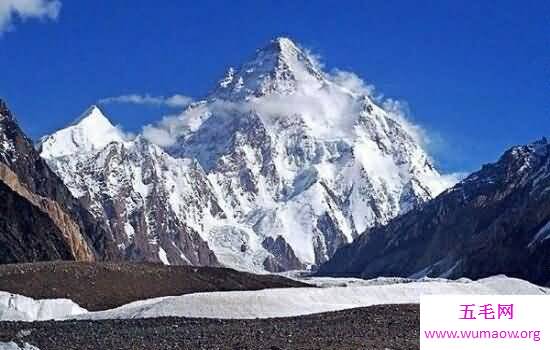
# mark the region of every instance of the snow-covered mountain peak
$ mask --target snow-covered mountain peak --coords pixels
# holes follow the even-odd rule
[[[169,263],[180,263],[181,248],[191,258],[191,249],[183,249],[183,240],[174,240],[174,232],[187,228],[189,240],[195,244],[196,252],[205,252],[198,238],[203,239],[221,264],[242,269],[280,271],[318,265],[331,257],[335,250],[369,228],[387,223],[392,218],[419,206],[439,192],[433,189],[442,181],[414,134],[414,130],[392,110],[378,105],[363,81],[353,74],[345,72],[324,73],[315,57],[288,38],[277,38],[258,50],[251,60],[236,69],[231,68],[211,94],[187,107],[179,116],[169,117],[156,125],[146,127],[142,137],[123,143],[107,144],[124,138],[97,108],[92,107],[78,123],[47,138],[42,154],[77,197],[90,198],[90,207],[109,223],[123,250],[132,252],[133,237],[147,237],[149,253],[138,257],[164,256],[157,243],[167,252]],[[54,157],[51,153],[65,155],[82,149],[86,151],[82,157]],[[95,132],[88,136],[88,130],[100,130],[99,139]],[[138,221],[137,212],[145,221]],[[192,260],[209,261],[204,257]],[[173,250],[173,241],[179,248]],[[162,147],[153,146],[148,140]]]
[[[298,61],[311,66],[315,66],[314,60],[307,54],[305,50],[301,48],[295,43],[291,39],[284,37],[279,37],[272,40],[268,45],[261,49],[257,50],[257,57],[262,56],[264,57],[271,56],[278,60],[278,61],[286,63],[290,65],[294,62]]]
[[[324,75],[314,57],[296,44],[290,38],[281,37],[271,40],[269,44],[258,50],[253,58],[244,64],[237,70],[230,68],[224,78],[220,80],[213,96],[215,98],[232,100],[269,95],[274,93],[286,95],[292,94],[300,83],[313,83],[321,86],[325,80]]]
[[[281,51],[291,51],[289,52],[296,51],[302,51],[298,47],[290,38],[286,37],[277,37],[270,42],[270,44],[276,48]]]
[[[72,125],[84,124],[95,123],[99,123],[107,125],[108,124],[113,125],[103,112],[98,106],[94,104],[87,108],[76,121],[73,122]]]
[[[98,106],[92,105],[70,126],[42,138],[39,147],[42,153],[42,157],[48,159],[71,155],[79,153],[87,153],[99,150],[103,148],[111,142],[124,142],[125,138],[124,133],[117,127],[112,124]]]

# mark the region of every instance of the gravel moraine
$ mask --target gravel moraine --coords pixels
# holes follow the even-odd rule
[[[37,299],[52,298],[68,298],[91,311],[104,310],[120,306],[133,301],[165,296],[180,295],[199,292],[248,290],[255,290],[271,288],[305,287],[310,285],[275,275],[258,275],[225,268],[181,266],[166,266],[158,264],[116,263],[99,262],[90,263],[58,261],[52,262],[0,265],[0,290],[23,295]]]
[[[279,350],[286,349],[320,349],[405,350],[419,350],[419,305],[382,305],[364,308],[290,318],[247,320],[229,320],[174,318],[86,321],[66,321],[60,322],[50,321],[30,323],[18,322],[0,322],[0,341],[15,341],[19,343],[27,342],[43,350],[103,350],[114,349],[127,350],[218,349],[244,350],[261,349]]]

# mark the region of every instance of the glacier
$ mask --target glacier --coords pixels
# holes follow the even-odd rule
[[[93,312],[88,312],[72,302],[64,299],[38,300],[11,294],[9,298],[18,300],[18,304],[8,304],[6,313],[6,300],[8,293],[0,292],[0,321],[18,320],[33,321],[52,319],[57,320],[80,319],[90,320],[165,317],[197,317],[231,319],[246,319],[296,316],[384,304],[419,303],[421,295],[550,295],[550,289],[537,286],[526,281],[499,275],[475,281],[467,279],[454,280],[438,279],[423,279],[381,278],[370,280],[339,278],[305,278],[306,282],[314,283],[317,287],[268,289],[253,291],[219,292],[209,292],[157,298],[137,301],[109,310]],[[37,312],[39,304],[41,312]]]
[[[23,343],[21,346],[14,342],[0,342],[0,350],[40,350],[40,349],[34,346],[27,343]]]
[[[38,300],[13,293],[5,292],[0,291],[0,321],[36,321],[56,319],[72,315],[85,313],[88,311],[69,299],[42,299]]]

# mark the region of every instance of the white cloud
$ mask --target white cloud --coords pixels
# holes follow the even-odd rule
[[[298,79],[297,90],[292,94],[271,94],[243,101],[210,100],[206,103],[196,103],[179,114],[165,117],[160,122],[143,127],[143,135],[152,142],[164,146],[171,146],[180,138],[197,129],[205,119],[212,115],[232,117],[236,115],[255,112],[267,126],[282,116],[298,115],[315,137],[330,139],[338,138],[353,139],[358,116],[364,108],[362,96],[366,96],[376,108],[380,107],[388,113],[389,117],[397,121],[414,140],[425,150],[429,150],[432,142],[430,133],[412,121],[407,102],[383,98],[372,85],[368,84],[354,73],[338,70],[324,75],[330,83],[324,84],[315,79],[308,79],[308,72],[295,72]],[[439,186],[429,186],[439,192],[452,185],[463,178],[464,174],[447,174],[437,179]],[[315,57],[315,64],[320,67],[319,58]],[[300,65],[294,65],[293,70],[300,69]],[[387,171],[394,172],[394,168]]]
[[[147,125],[143,127],[142,134],[146,139],[162,147],[167,147],[172,145],[176,143],[177,137],[171,133],[168,129],[160,127],[156,127],[152,125]]]
[[[331,139],[337,137],[350,138],[354,133],[354,128],[359,114],[362,109],[362,103],[358,96],[366,95],[374,102],[383,106],[395,120],[399,121],[412,137],[420,141],[426,138],[426,133],[419,127],[409,122],[406,104],[391,100],[383,101],[373,96],[376,88],[367,84],[355,74],[340,70],[336,70],[325,76],[331,83],[326,85],[316,79],[309,78],[309,73],[305,71],[294,72],[299,79],[295,93],[289,95],[271,94],[243,101],[229,101],[217,99],[206,104],[199,103],[186,109],[179,115],[166,117],[156,124],[144,126],[143,133],[149,140],[162,146],[168,146],[174,143],[179,137],[195,129],[200,125],[205,116],[215,114],[228,116],[253,112],[257,113],[265,124],[269,124],[283,116],[299,115],[316,137]],[[301,66],[295,65],[293,70],[299,70]],[[135,99],[131,94],[130,99]]]
[[[423,180],[426,185],[433,190],[432,196],[436,196],[450,188],[467,177],[468,173],[462,172],[454,172],[456,173],[441,174],[437,177],[424,177]]]
[[[375,89],[373,85],[366,84],[365,82],[354,73],[336,69],[332,73],[329,78],[336,84],[347,89],[352,92],[366,95],[373,96]]]
[[[113,97],[104,98],[99,101],[100,104],[125,103],[131,104],[152,105],[174,107],[184,107],[188,105],[193,101],[190,97],[178,94],[173,95],[168,97],[160,96],[152,96],[148,94],[143,95],[135,94],[127,94],[129,95],[124,95]]]
[[[31,18],[46,19],[56,20],[61,9],[61,2],[58,0],[0,0],[0,33],[14,29],[13,24],[14,18],[18,18],[24,21]]]
[[[417,124],[413,123],[410,116],[410,111],[408,103],[404,101],[400,101],[389,98],[382,101],[382,107],[390,114],[393,119],[397,120],[402,127],[406,130],[409,135],[411,135],[416,142],[420,143],[423,148],[428,148],[428,146],[431,142],[428,132],[423,128]]]

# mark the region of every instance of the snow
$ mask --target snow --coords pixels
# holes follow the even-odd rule
[[[402,280],[376,280],[366,281],[362,284],[352,284],[348,287],[298,288],[269,289],[257,291],[222,292],[199,293],[180,296],[158,298],[131,303],[115,309],[99,312],[94,312],[77,316],[78,319],[109,319],[142,318],[171,316],[178,317],[234,318],[246,319],[295,316],[381,304],[410,303],[419,303],[420,296],[428,294],[521,294],[550,295],[550,290],[536,286],[524,281],[503,276],[498,276],[477,281],[464,280],[450,281],[441,279],[412,281]]]
[[[27,343],[23,343],[23,345],[19,345],[14,342],[0,342],[0,350],[40,350],[40,349],[34,346]]]
[[[384,155],[373,140],[362,140],[355,149],[356,154],[360,163],[369,176],[383,182],[390,183],[399,183],[400,170],[394,162],[391,156]]]
[[[271,255],[261,244],[268,237],[282,236],[302,263],[316,266],[329,258],[328,249],[335,242],[348,242],[371,227],[382,224],[432,198],[449,185],[449,181],[435,170],[416,135],[416,130],[393,108],[380,106],[365,83],[353,74],[344,72],[325,73],[314,57],[287,38],[276,38],[238,69],[231,69],[210,95],[186,108],[180,115],[168,117],[156,124],[146,126],[142,135],[130,141],[94,106],[79,122],[48,137],[42,144],[42,155],[76,197],[89,196],[99,216],[105,220],[104,193],[115,200],[123,195],[127,200],[121,214],[125,229],[134,211],[152,212],[149,203],[161,203],[176,215],[181,224],[191,227],[206,241],[221,263],[237,269],[260,272],[264,270],[263,260]],[[147,236],[154,236],[155,221],[147,217]],[[330,224],[320,222],[325,217],[330,217]],[[169,242],[172,238],[164,236],[162,242]],[[218,206],[223,212],[211,213]],[[149,144],[147,139],[165,147]],[[247,251],[240,250],[243,244],[247,245]],[[133,237],[126,228],[126,237]]]
[[[267,257],[269,253],[262,247],[258,237],[251,228],[244,225],[234,224],[224,226],[213,226],[208,230],[209,234],[208,240],[210,248],[214,251],[219,261],[226,266],[230,266],[238,270],[260,273],[266,272],[263,268],[263,262]],[[247,248],[244,252],[242,249],[243,245]]]
[[[138,136],[134,140],[118,141],[114,140],[101,149],[92,151],[95,146],[87,145],[82,148],[92,150],[87,153],[77,152],[76,148],[69,151],[75,154],[49,158],[59,146],[56,142],[59,134],[65,134],[63,130],[56,133],[42,144],[42,155],[71,191],[78,198],[90,196],[92,211],[100,221],[122,223],[111,226],[118,240],[117,245],[121,251],[132,249],[133,241],[153,238],[165,245],[163,251],[159,251],[159,258],[165,263],[169,261],[180,263],[189,263],[188,257],[179,258],[179,253],[169,258],[167,245],[178,246],[172,241],[178,237],[162,237],[166,239],[157,240],[157,228],[168,224],[159,220],[155,206],[157,202],[166,206],[166,210],[171,212],[162,218],[177,216],[181,224],[189,226],[201,234],[205,234],[203,227],[204,221],[214,220],[210,211],[215,205],[215,195],[207,191],[211,190],[205,174],[197,163],[190,159],[171,157],[159,147]],[[135,222],[135,218],[140,216],[139,211],[145,218],[145,226]],[[113,214],[111,200],[120,204],[116,206],[118,211]],[[93,138],[93,133],[82,137],[88,140]],[[96,115],[85,118],[101,118]],[[119,215],[114,217],[108,215]]]
[[[321,288],[287,288],[250,291],[199,293],[150,299],[133,302],[114,309],[96,312],[88,312],[68,299],[37,300],[0,291],[0,321],[19,320],[26,321],[76,319],[117,319],[163,317],[168,316],[178,317],[237,318],[245,319],[295,316],[382,304],[418,303],[422,295],[442,294],[453,295],[471,294],[494,295],[550,295],[550,289],[537,286],[525,281],[500,275],[476,281],[465,279],[455,280],[425,278],[416,280],[402,278],[381,278],[370,280],[364,280],[352,278],[327,278],[321,277],[305,278],[293,277],[316,285]]]
[[[158,255],[161,262],[165,265],[170,265],[167,255],[166,251],[161,247],[159,245],[159,250]]]
[[[0,320],[7,321],[26,321],[45,320],[56,319],[67,316],[79,314],[87,312],[87,310],[82,308],[71,300],[65,299],[50,299],[36,300],[23,296],[6,292],[0,292]]]
[[[4,129],[4,124],[2,123],[6,117],[1,114],[0,115],[0,156],[1,156],[9,160],[14,161],[14,159],[17,155],[13,141],[13,140],[8,139],[8,138]]]
[[[125,138],[123,133],[109,121],[98,107],[94,105],[89,108],[74,124],[51,135],[42,138],[41,145],[43,151],[41,155],[46,159],[50,159],[58,157],[67,156],[82,152],[89,152],[102,149],[108,144],[112,142],[123,142]]]
[[[124,229],[130,242],[132,241],[135,235],[135,231],[133,227],[129,222],[125,222],[124,225]]]
[[[530,247],[538,243],[547,240],[545,239],[550,239],[550,221],[548,221],[535,235],[532,240],[528,245],[528,247]]]

